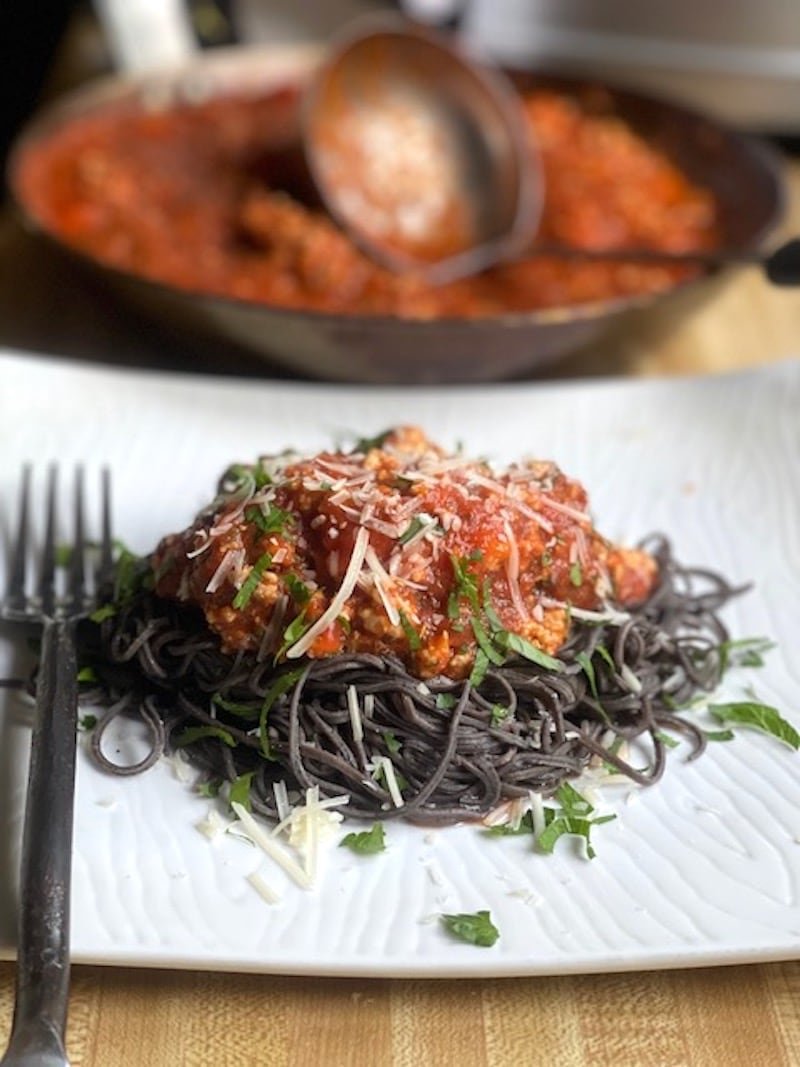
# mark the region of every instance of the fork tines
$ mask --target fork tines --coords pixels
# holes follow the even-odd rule
[[[65,551],[63,559],[58,526],[59,470],[54,463],[48,468],[45,501],[44,536],[37,554],[32,535],[32,467],[27,463],[22,473],[17,531],[11,550],[7,585],[2,614],[9,619],[77,618],[91,608],[97,589],[110,579],[114,565],[111,532],[110,473],[107,467],[101,470],[100,541],[86,541],[85,477],[82,465],[75,469],[72,505],[72,539],[64,544]],[[30,594],[28,576],[38,555],[38,572],[35,592]],[[61,589],[57,580],[58,573],[63,567],[66,571],[66,582]],[[93,556],[92,565],[87,567],[90,552]]]

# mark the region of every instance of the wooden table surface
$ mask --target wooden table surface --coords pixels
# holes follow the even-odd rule
[[[678,971],[524,979],[444,981],[317,979],[75,966],[67,1045],[74,1065],[92,1067],[216,1067],[263,1064],[320,1067],[390,1065],[395,1067],[497,1065],[697,1067],[787,1067],[800,1064],[800,962]],[[713,300],[684,322],[662,321],[652,312],[548,372],[548,376],[631,374],[713,373],[800,355],[800,292],[771,290],[755,269],[742,270]],[[0,342],[40,351],[102,359],[181,365],[163,338],[136,333],[133,343],[116,313],[95,307],[89,317],[78,293],[64,301],[58,271],[7,221],[0,226]],[[13,965],[0,963],[0,1046],[6,1037],[12,1011]],[[800,232],[800,161],[786,164],[793,198],[787,231]],[[233,369],[256,374],[260,368],[244,364]],[[38,289],[33,279],[51,278]]]

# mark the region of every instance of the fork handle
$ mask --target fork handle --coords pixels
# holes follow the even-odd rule
[[[45,620],[31,751],[21,858],[15,1008],[11,1039],[2,1064],[7,1067],[62,1067],[67,1064],[64,1043],[70,976],[69,929],[78,692],[75,622],[60,620]]]

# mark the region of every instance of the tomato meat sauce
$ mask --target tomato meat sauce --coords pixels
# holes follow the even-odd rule
[[[414,427],[401,427],[346,452],[323,452],[308,458],[286,454],[232,467],[222,479],[218,496],[186,530],[163,538],[151,560],[157,594],[197,606],[227,652],[245,651],[285,661],[360,652],[397,656],[417,677],[467,678],[481,655],[492,663],[513,652],[545,662],[567,641],[571,618],[633,606],[646,599],[657,581],[657,564],[647,552],[613,545],[593,527],[585,489],[549,461],[525,461],[499,469],[484,461],[446,452]]]
[[[693,265],[584,262],[536,254],[535,244],[561,243],[590,249],[640,247],[673,251],[703,251],[721,243],[718,211],[712,192],[693,183],[667,156],[614,114],[609,97],[598,89],[589,98],[541,87],[522,93],[524,112],[542,157],[546,197],[539,227],[524,258],[439,287],[412,273],[395,274],[369,260],[322,210],[302,158],[299,137],[297,88],[257,95],[218,96],[202,102],[153,107],[108,104],[30,142],[20,155],[15,178],[20,197],[41,224],[63,241],[106,264],[190,292],[232,297],[261,304],[342,314],[386,315],[420,319],[491,316],[663,291],[701,270]]]

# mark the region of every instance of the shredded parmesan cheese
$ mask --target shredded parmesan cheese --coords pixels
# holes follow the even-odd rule
[[[264,830],[260,826],[244,806],[234,801],[231,806],[242,825],[245,835],[269,857],[275,861],[300,887],[307,889],[311,887],[311,880],[307,872]]]
[[[269,904],[275,904],[280,902],[280,896],[266,881],[259,871],[254,871],[247,876],[247,880],[265,901]]]
[[[360,527],[354,543],[353,550],[341,586],[326,610],[296,643],[286,651],[286,659],[298,658],[307,651],[319,635],[325,631],[338,618],[354,589],[363,564],[366,551],[369,545],[369,533],[364,527]]]
[[[347,689],[347,702],[353,733],[353,737],[356,742],[362,741],[364,736],[363,727],[357,689],[355,685],[349,685]]]

